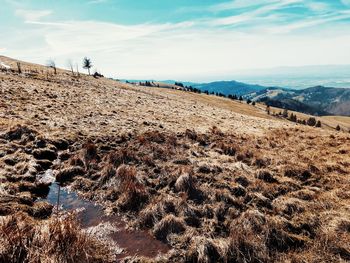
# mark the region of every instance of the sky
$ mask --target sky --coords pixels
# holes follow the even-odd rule
[[[343,65],[350,64],[350,0],[186,0],[58,0],[0,0],[0,54],[19,59],[42,64],[52,58],[59,67],[66,67],[70,59],[81,66],[83,57],[90,57],[96,69],[106,76],[123,79],[176,79],[192,81],[204,81],[234,77],[236,72],[240,72],[281,67],[298,67],[312,65]]]

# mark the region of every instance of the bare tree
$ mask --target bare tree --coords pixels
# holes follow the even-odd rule
[[[17,64],[18,72],[20,75],[22,73],[21,66],[20,62],[15,63]]]
[[[69,67],[71,71],[73,76],[74,76],[74,71],[73,67],[74,67],[73,63],[71,59],[70,58],[67,62],[67,66]]]
[[[77,76],[80,77],[79,68],[79,66],[77,62],[76,64],[76,68]]]
[[[49,60],[48,60],[46,65],[54,70],[54,74],[57,74],[55,61],[51,59]]]
[[[93,66],[92,63],[91,59],[90,59],[86,57],[83,59],[83,68],[88,70],[88,74],[90,75],[90,70],[92,67]]]

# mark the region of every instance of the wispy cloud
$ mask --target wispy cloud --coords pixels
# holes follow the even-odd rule
[[[294,4],[302,2],[301,0],[285,0],[281,1],[269,1],[268,4],[260,6],[254,10],[250,10],[240,14],[213,20],[211,24],[215,26],[224,25],[232,25],[248,21],[255,19],[260,16],[260,17],[269,14],[271,14],[273,11],[281,9],[291,5]],[[232,2],[236,4],[236,1]]]
[[[17,9],[15,12],[16,15],[20,17],[24,18],[25,21],[37,21],[44,17],[48,16],[53,13],[52,12],[51,10],[33,10],[21,9]]]
[[[259,1],[247,0],[236,0],[213,6],[204,7],[207,17],[184,19],[177,23],[172,21],[153,23],[147,22],[131,25],[114,22],[104,22],[96,19],[86,20],[76,20],[54,19],[50,17],[51,11],[17,8],[16,15],[24,19],[26,26],[17,34],[3,40],[2,47],[6,48],[7,55],[42,63],[51,57],[55,57],[57,64],[65,65],[67,58],[78,61],[85,56],[91,57],[100,70],[107,75],[126,78],[151,78],[160,79],[167,78],[198,79],[213,76],[218,73],[229,74],[236,70],[242,69],[275,67],[283,65],[296,66],[315,64],[340,64],[350,63],[350,54],[347,47],[350,42],[350,28],[346,22],[337,23],[350,18],[350,11],[346,8],[341,9],[313,0],[304,1],[298,0],[263,0]],[[195,12],[200,7],[194,6],[191,12]],[[302,15],[293,11],[302,10]],[[23,50],[23,41],[28,43]]]
[[[101,4],[106,2],[109,0],[92,0],[88,1],[88,4]]]
[[[234,0],[230,1],[214,5],[210,7],[209,6],[209,10],[214,11],[222,11],[234,9],[244,8],[258,6],[262,6],[268,4],[274,3],[278,3],[280,1],[274,0],[262,0],[258,2],[255,0]]]
[[[273,28],[269,28],[264,32],[268,32],[276,34],[279,33],[283,33],[283,34],[292,32],[292,31],[310,27],[313,27],[331,22],[338,21],[350,18],[350,12],[346,11],[345,11],[338,12],[340,13],[321,16],[317,18],[313,17],[301,21],[285,24],[287,25],[282,25],[271,27]]]

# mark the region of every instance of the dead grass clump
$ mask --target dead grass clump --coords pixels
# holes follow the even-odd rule
[[[178,178],[175,183],[175,187],[176,191],[190,192],[194,190],[195,188],[195,183],[191,172],[189,173],[182,173]]]
[[[196,141],[198,137],[197,133],[193,130],[187,129],[186,128],[185,135],[185,136],[192,140]]]
[[[264,168],[271,164],[271,160],[267,158],[263,158],[255,157],[255,159],[253,163],[253,164],[259,168]]]
[[[121,164],[138,163],[138,158],[135,152],[130,148],[122,148],[110,153],[108,156],[108,162],[112,164],[117,167],[121,165]]]
[[[53,218],[48,225],[48,235],[51,241],[51,246],[48,247],[47,252],[54,255],[58,262],[102,262],[111,260],[113,258],[109,249],[99,242],[83,232],[75,219],[74,215],[72,215],[62,219]]]
[[[148,142],[153,142],[158,143],[160,144],[165,142],[166,141],[166,137],[165,134],[158,131],[148,131],[139,136],[138,139],[141,144],[144,144]]]
[[[224,136],[224,133],[216,126],[212,126],[210,130],[210,131],[213,135]]]
[[[118,205],[122,210],[135,211],[139,210],[141,206],[143,206],[148,200],[148,194],[145,188],[138,180],[136,176],[136,168],[131,166],[122,165],[118,168],[116,173],[117,187],[122,194],[118,201]]]
[[[169,241],[168,239],[169,235],[174,234],[178,234],[183,233],[186,229],[185,222],[181,219],[171,214],[165,217],[159,222],[155,225],[153,229],[153,233],[157,239],[164,241]]]
[[[41,201],[39,202],[35,202],[33,206],[29,211],[29,214],[35,218],[41,219],[45,219],[49,217],[51,215],[53,207],[54,206],[46,202]]]
[[[170,155],[171,157],[173,152],[172,148],[167,145],[164,146],[160,145],[156,144],[158,145],[153,145],[150,147],[152,152],[153,158],[153,159],[158,160],[167,161]]]
[[[302,200],[309,201],[313,200],[317,197],[318,193],[309,189],[302,189],[297,191],[296,191],[291,194],[291,196]]]
[[[301,181],[305,181],[309,179],[312,175],[310,171],[309,170],[305,170],[292,168],[287,168],[284,173],[285,176],[288,177],[300,180]]]
[[[71,166],[75,166],[84,167],[85,165],[82,159],[77,155],[74,156],[69,159],[69,163]]]
[[[63,218],[54,218],[47,221],[35,221],[21,213],[4,218],[0,223],[0,261],[9,263],[26,262],[52,262],[56,263],[61,262],[113,262],[114,256],[110,248],[100,242],[96,239],[81,231],[80,227],[76,221],[75,216],[71,215]]]
[[[204,196],[202,192],[196,185],[196,181],[194,177],[193,176],[193,171],[185,172],[183,171],[181,175],[178,178],[175,183],[175,190],[179,192],[185,192],[188,196],[189,198],[193,200],[200,201],[204,198]]]
[[[232,221],[230,232],[230,261],[235,262],[270,262],[269,252],[266,243],[267,238],[266,233],[266,224],[267,224],[265,216],[256,210],[249,210],[241,214],[241,216]]]
[[[234,197],[228,189],[217,189],[215,192],[213,197],[214,197],[216,202],[223,202],[228,206],[233,206],[237,208],[242,208],[242,205],[235,196]]]
[[[344,219],[345,220],[341,220],[338,225],[337,224],[336,230],[342,233],[349,233],[350,235],[350,220]]]
[[[55,161],[53,160],[57,159],[57,153],[53,150],[46,148],[42,149],[35,149],[32,153],[35,159],[42,160],[46,160]]]
[[[190,246],[187,251],[186,256],[185,262],[200,262],[207,263],[224,262],[228,262],[228,257],[227,259],[229,248],[229,242],[225,239],[213,239],[199,236],[192,239],[192,242]]]
[[[247,151],[243,151],[236,155],[236,160],[247,164],[250,165],[252,161],[252,159],[254,156],[253,152],[249,150],[245,150]]]
[[[315,239],[320,228],[322,223],[319,215],[318,215],[312,213],[309,212],[295,216],[292,220],[286,222],[284,228],[287,231],[294,234],[301,235],[308,237],[312,239]]]
[[[152,157],[148,155],[144,155],[146,156],[143,156],[140,158],[141,162],[145,164],[150,167],[156,167],[156,164]]]
[[[168,214],[176,214],[176,210],[178,201],[168,195],[167,196],[161,195],[160,196],[154,199],[139,213],[138,218],[138,224],[142,227],[152,228],[152,227]]]
[[[77,166],[72,166],[74,167],[69,167],[62,170],[58,172],[58,173],[56,176],[56,180],[61,183],[64,183],[71,180],[76,176],[83,175],[85,174],[85,170],[81,167]]]
[[[93,160],[98,158],[98,154],[96,145],[91,142],[89,142],[83,145],[84,154],[83,155],[85,160]]]
[[[61,138],[57,139],[54,139],[50,140],[50,143],[54,145],[58,150],[64,150],[68,149],[69,146],[71,142],[65,139]]]
[[[28,262],[29,250],[28,245],[32,243],[34,238],[35,231],[34,230],[34,224],[29,217],[27,217],[23,214],[18,214],[15,216],[10,216],[1,220],[0,225],[0,258],[2,262]]]
[[[258,172],[256,178],[257,176],[257,178],[262,180],[268,183],[277,183],[278,181],[269,171],[265,170],[261,170],[259,171]]]
[[[33,183],[25,181],[22,181],[17,184],[19,191],[24,192],[30,192],[30,193],[39,197],[43,197],[47,195],[49,191],[49,184],[47,183],[43,183],[39,182]]]
[[[91,165],[91,164],[96,163],[100,160],[99,159],[97,148],[96,145],[91,142],[89,142],[83,145],[83,158],[86,168],[89,169]]]
[[[115,176],[116,176],[116,170],[113,165],[109,164],[102,169],[101,176],[99,180],[99,183],[101,186],[106,184],[109,180]]]
[[[350,226],[350,223],[348,219],[344,219],[345,214],[341,215],[336,215],[329,224],[324,224],[321,228],[318,234],[317,239],[313,247],[314,250],[321,255],[330,262],[346,262],[350,261],[350,234],[349,230]]]
[[[236,178],[235,181],[236,182],[242,186],[244,187],[248,187],[249,186],[251,182],[245,177],[244,176],[240,176]]]
[[[236,145],[223,142],[219,142],[216,146],[220,149],[221,149],[224,154],[227,155],[231,156],[235,156],[238,151],[238,146]]]
[[[277,213],[288,217],[292,217],[296,214],[303,213],[306,209],[306,205],[305,207],[304,201],[301,200],[296,198],[284,196],[280,196],[274,200],[272,204],[276,212]]]
[[[183,198],[178,202],[176,204],[176,213],[173,213],[181,217],[183,217],[187,225],[193,227],[198,228],[201,226],[202,214],[202,210],[196,206],[192,204],[191,204],[184,198]]]
[[[288,233],[282,229],[278,227],[274,226],[269,228],[267,238],[267,245],[271,252],[271,253],[280,252],[286,252],[290,250],[297,249],[303,247],[307,243],[308,239],[305,237],[293,234]]]
[[[185,132],[185,136],[190,139],[194,141],[196,141],[202,146],[207,146],[209,143],[209,136],[205,134],[199,134],[192,130],[187,129]]]
[[[13,127],[8,131],[0,136],[0,138],[2,138],[11,141],[17,140],[28,141],[33,141],[35,134],[37,133],[26,126],[18,125],[14,127]]]

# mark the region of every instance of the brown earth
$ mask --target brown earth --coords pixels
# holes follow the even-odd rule
[[[103,78],[97,79],[82,74],[78,77],[60,69],[56,76],[51,69],[21,62],[23,74],[4,70],[0,72],[0,228],[0,261],[17,262],[19,256],[26,262],[38,262],[38,244],[47,244],[43,252],[48,262],[108,262],[114,259],[107,245],[76,227],[68,237],[66,229],[72,229],[73,219],[66,223],[52,214],[53,207],[44,201],[35,202],[49,192],[49,185],[40,180],[40,175],[49,168],[53,169],[56,179],[85,198],[102,204],[108,213],[119,213],[127,217],[129,226],[135,229],[146,229],[156,238],[173,247],[167,255],[150,261],[195,262],[345,262],[350,260],[350,134],[306,127],[275,118],[266,114],[264,109],[222,98],[168,89],[139,87]],[[59,239],[52,243],[53,232],[65,239],[70,238],[76,251],[86,246],[86,252],[77,255],[72,249],[62,250],[57,248],[68,245]],[[15,60],[0,56],[1,61],[15,68]],[[144,258],[132,257],[124,261],[148,261]],[[39,227],[33,228],[34,222],[40,222]],[[41,236],[34,240],[31,235]],[[57,252],[50,257],[52,249]],[[42,229],[51,229],[48,234]]]

